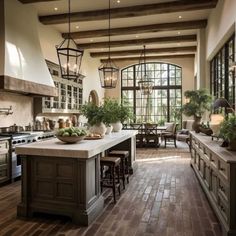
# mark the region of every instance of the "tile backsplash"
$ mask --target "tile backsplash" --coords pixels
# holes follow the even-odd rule
[[[31,97],[17,94],[4,92],[0,92],[0,108],[9,108],[11,105],[12,107],[13,114],[8,115],[2,114],[0,114],[0,127],[8,127],[14,124],[21,126],[25,126],[33,122],[33,98]]]

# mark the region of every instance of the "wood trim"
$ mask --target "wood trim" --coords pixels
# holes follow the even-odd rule
[[[179,12],[192,11],[197,10],[210,9],[215,7],[218,1],[219,0],[201,0],[195,1],[197,0],[179,0],[181,1],[176,1],[152,4],[139,5],[119,8],[115,8],[111,9],[111,19],[123,18],[127,18],[145,16],[157,14],[162,14],[166,13]],[[97,21],[100,20],[107,20],[109,12],[108,9],[103,9],[101,10],[90,11],[80,12],[76,12],[71,14],[71,22]],[[68,13],[64,13],[63,14],[40,16],[39,18],[40,22],[46,25],[59,24],[67,23],[68,19]],[[32,0],[20,0],[25,1],[38,2]]]
[[[175,22],[169,23],[165,23],[148,25],[136,26],[128,27],[116,28],[112,28],[110,31],[111,36],[124,35],[137,34],[155,32],[161,32],[168,31],[196,29],[205,28],[207,25],[207,20],[194,20],[196,21]],[[71,37],[74,39],[91,38],[101,37],[105,37],[108,36],[108,30],[106,29],[97,29],[99,30],[95,30],[83,31],[71,33]],[[66,38],[68,37],[68,33],[64,33],[63,32],[62,37]]]
[[[195,35],[182,35],[184,36],[165,37],[151,38],[131,40],[115,41],[110,42],[110,46],[113,47],[121,47],[133,45],[139,45],[155,43],[164,44],[170,43],[191,42],[196,42],[197,38],[197,36]],[[107,40],[106,42],[88,43],[80,44],[78,45],[79,47],[84,49],[99,48],[107,48],[107,47],[109,43]]]
[[[1,34],[0,39],[0,63],[1,61],[0,66],[0,74],[3,73],[4,73],[5,65],[5,10],[4,12],[5,6],[5,1],[0,1],[0,36]]]
[[[57,0],[19,0],[20,2],[24,4],[33,3],[46,2],[59,1]]]
[[[1,75],[0,78],[0,89],[8,91],[20,93],[33,95],[48,96],[58,96],[56,89],[56,88],[41,84],[35,83],[36,82],[27,81],[19,79],[4,75]]]
[[[147,56],[146,59],[148,61],[156,60],[169,59],[173,59],[180,58],[178,59],[190,58],[194,58],[195,56],[195,54],[183,54],[181,55],[171,55],[155,56]],[[136,61],[137,63],[140,59],[140,57],[124,57],[122,58],[112,58],[112,61],[115,62],[132,61]],[[101,63],[106,63],[107,61],[107,59],[100,59]]]
[[[149,54],[167,53],[174,53],[179,52],[177,53],[186,52],[196,52],[197,47],[195,46],[190,46],[188,47],[182,47],[164,48],[150,49],[146,49],[146,53]],[[112,51],[110,52],[110,56],[118,56],[141,55],[142,48],[138,50],[132,50],[116,51]],[[91,52],[90,55],[92,57],[108,57],[108,51],[104,52]]]

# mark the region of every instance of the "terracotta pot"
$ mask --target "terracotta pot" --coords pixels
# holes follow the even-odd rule
[[[119,121],[115,123],[112,123],[113,128],[113,132],[120,132],[122,130],[123,126],[121,122]]]
[[[192,129],[197,133],[201,132],[200,131],[200,127],[201,125],[200,121],[201,123],[201,117],[195,116],[194,117],[194,121],[192,125]]]

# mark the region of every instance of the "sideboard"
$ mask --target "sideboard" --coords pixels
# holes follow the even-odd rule
[[[190,136],[191,154],[191,165],[212,207],[220,222],[222,227],[223,235],[231,236],[236,235],[236,152],[229,151],[226,148],[220,147],[221,141],[215,141],[210,139],[212,138],[203,134],[197,134],[192,131]]]

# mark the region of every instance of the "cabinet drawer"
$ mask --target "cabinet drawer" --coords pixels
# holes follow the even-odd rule
[[[229,210],[228,205],[225,201],[221,196],[219,196],[218,207],[221,214],[225,220],[227,223],[229,218]]]
[[[213,153],[210,157],[210,162],[211,166],[217,169],[218,169],[218,159]]]
[[[0,141],[0,152],[4,150],[8,150],[9,148],[9,142],[6,140],[2,141]]]
[[[228,164],[225,162],[221,160],[219,160],[219,166],[218,164],[219,170],[219,172],[221,176],[223,176],[227,181],[228,179],[228,172],[229,174],[228,168]]]
[[[219,195],[220,195],[224,198],[227,203],[228,203],[229,197],[229,187],[228,185],[225,181],[220,178],[219,179],[219,184],[218,189]]]
[[[0,154],[0,166],[4,164],[7,164],[9,161],[9,155],[7,154]]]
[[[0,182],[3,182],[9,179],[9,172],[7,168],[3,168],[5,169],[0,169]]]

